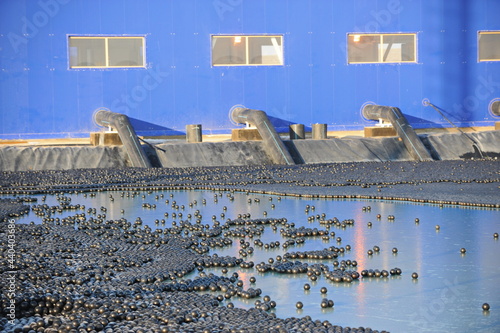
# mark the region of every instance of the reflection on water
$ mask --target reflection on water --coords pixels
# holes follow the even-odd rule
[[[319,237],[306,239],[305,243],[287,248],[264,249],[253,245],[256,237],[246,239],[256,250],[243,260],[261,263],[289,251],[319,250],[332,246],[351,245],[352,249],[339,256],[338,260],[354,260],[358,262],[357,270],[402,268],[403,275],[384,278],[362,278],[349,284],[339,284],[321,277],[315,282],[309,280],[305,274],[287,275],[270,272],[260,273],[253,269],[231,268],[227,276],[237,271],[246,288],[260,288],[278,304],[274,311],[277,316],[285,317],[310,315],[313,319],[326,320],[338,325],[354,327],[362,326],[398,332],[496,331],[500,325],[500,243],[492,235],[500,230],[500,211],[496,210],[430,205],[419,205],[402,202],[358,201],[315,199],[303,199],[241,193],[226,193],[199,191],[143,193],[121,197],[119,192],[111,193],[115,201],[110,201],[110,193],[97,192],[94,197],[82,194],[66,195],[72,198],[72,203],[94,208],[107,207],[106,219],[119,219],[123,217],[132,222],[138,217],[153,229],[171,227],[173,221],[180,222],[171,215],[182,213],[182,220],[199,209],[203,224],[213,224],[213,216],[222,223],[228,218],[234,219],[240,214],[250,214],[251,218],[284,217],[296,225],[322,229],[327,227],[308,217],[325,215],[327,219],[355,219],[354,225],[343,228],[331,226],[329,232],[335,231],[335,237],[324,240]],[[278,240],[282,245],[285,240],[280,233],[280,226],[275,232],[268,225],[259,239],[264,243]],[[211,251],[220,255],[239,256],[239,239],[235,238],[232,246]],[[230,301],[238,307],[252,308],[256,299],[246,300],[232,297]],[[323,297],[334,300],[335,308],[321,309],[320,304]],[[20,219],[20,223],[41,222],[33,213]],[[305,262],[328,264],[333,270],[333,260],[313,260],[301,259]],[[487,301],[491,305],[491,311],[484,314],[480,306]],[[375,246],[380,247],[380,251],[368,256],[367,251]],[[48,196],[45,203],[57,205],[55,197]],[[206,271],[222,275],[221,268],[212,268]],[[143,207],[143,203],[157,204],[155,209]],[[297,300],[305,305],[300,311],[295,308]],[[326,296],[320,293],[321,286],[329,288]],[[308,282],[312,287],[308,292],[302,288]],[[65,212],[57,217],[69,216],[75,212]],[[415,271],[420,277],[416,280],[410,276]],[[464,256],[459,252],[463,246],[467,251]],[[255,284],[248,282],[252,276],[257,279]],[[306,205],[314,206],[314,210],[306,211]],[[199,272],[193,272],[188,278],[194,278]],[[397,255],[392,252],[393,247],[398,249]],[[174,201],[179,208],[171,207]],[[164,219],[164,224],[154,222]],[[395,219],[388,219],[391,214]]]

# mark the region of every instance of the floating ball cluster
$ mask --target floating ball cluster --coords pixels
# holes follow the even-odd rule
[[[343,239],[332,231],[332,226],[343,230],[356,222],[351,219],[328,218],[313,206],[306,207],[307,221],[322,227],[295,227],[295,223],[279,218],[251,219],[250,214],[241,214],[237,219],[224,221],[226,208],[218,221],[216,215],[204,217],[198,211],[186,213],[185,206],[159,194],[154,197],[155,201],[141,204],[145,210],[159,209],[164,203],[175,211],[164,213],[164,217],[179,218],[169,227],[164,227],[165,219],[155,221],[156,229],[149,228],[141,218],[109,220],[106,207],[87,207],[72,202],[68,194],[79,193],[92,198],[99,192],[108,191],[110,203],[118,196],[122,198],[145,196],[159,190],[189,190],[193,189],[225,191],[230,202],[234,200],[233,192],[244,188],[248,193],[287,195],[305,198],[350,198],[399,200],[439,204],[466,205],[489,208],[500,208],[499,202],[478,202],[458,194],[451,199],[401,191],[402,186],[425,186],[430,189],[443,183],[458,185],[471,183],[490,184],[499,182],[498,163],[493,161],[443,161],[426,162],[348,163],[287,166],[262,166],[160,169],[129,168],[125,169],[0,172],[0,194],[17,196],[9,199],[0,199],[0,231],[9,218],[15,218],[31,212],[40,219],[41,224],[16,224],[17,256],[14,268],[7,267],[5,252],[0,253],[0,278],[13,268],[19,280],[14,301],[17,307],[15,325],[0,319],[0,330],[16,332],[133,332],[168,331],[205,332],[270,331],[354,332],[367,330],[335,326],[327,321],[314,321],[311,317],[281,319],[269,312],[278,305],[267,296],[255,301],[253,309],[245,310],[236,308],[230,300],[236,298],[249,299],[262,297],[263,292],[258,286],[258,279],[249,282],[256,285],[246,289],[238,275],[220,276],[204,273],[205,268],[220,267],[225,275],[230,267],[243,270],[255,267],[259,273],[304,274],[312,281],[322,278],[335,283],[349,283],[367,278],[376,278],[402,275],[401,269],[364,269],[358,272],[355,260],[335,260],[352,248],[336,246],[314,251],[292,251],[269,261],[256,264],[245,259],[253,253],[253,246],[266,249],[291,247],[316,238],[341,243]],[[228,247],[235,243],[241,247],[240,258],[207,254],[213,249]],[[266,226],[279,231],[284,240],[265,243],[259,240]],[[34,194],[55,195],[59,204],[51,206],[45,203],[45,195],[38,204],[29,196]],[[10,299],[2,294],[0,301],[3,319]],[[325,298],[320,303],[322,308],[333,307],[333,300]],[[247,203],[253,205],[263,204],[260,199],[248,197]],[[5,233],[0,232],[0,245],[5,248]],[[204,201],[188,203],[189,207],[208,204]],[[186,280],[187,275],[198,270],[199,276]],[[310,264],[298,260],[321,260],[325,262]],[[214,204],[222,197],[220,193],[213,196]],[[304,291],[311,291],[311,284],[304,284]],[[69,216],[62,218],[57,215],[69,211]],[[372,207],[363,207],[362,212],[370,212]],[[298,300],[296,307],[300,309],[305,305]],[[320,295],[327,295],[327,290],[319,289]],[[486,303],[481,307],[487,312],[490,306]],[[392,215],[388,215],[389,222],[397,219]],[[373,246],[373,254],[381,250]],[[404,167],[406,173],[397,172]]]
[[[283,237],[292,238],[314,237],[327,235],[330,233],[326,230],[323,230],[315,228],[312,228],[300,227],[298,228],[290,228],[284,229],[283,227],[280,231],[280,232]]]
[[[399,193],[398,189],[400,185],[429,186],[444,184],[490,184],[499,182],[498,160],[467,160],[420,162],[404,161],[320,164],[315,165],[271,166],[230,166],[220,167],[155,168],[143,169],[139,168],[105,169],[97,171],[91,169],[46,171],[2,172],[0,179],[0,194],[50,193],[69,190],[100,191],[104,188],[111,190],[146,191],[160,189],[209,189],[233,191],[245,188],[253,188],[260,193],[297,196],[307,198],[346,198],[400,200],[438,204],[467,205],[482,207],[500,208],[499,202],[476,202],[465,193],[457,193],[440,198],[430,189],[427,195],[433,199],[426,198],[416,191]],[[290,185],[305,188],[297,192],[290,189]],[[313,187],[316,193],[312,193],[304,187]],[[325,188],[326,192],[320,189]]]
[[[402,270],[399,268],[395,267],[395,268],[388,270],[390,271],[383,269],[382,270],[376,269],[365,269],[361,271],[361,276],[364,278],[370,278],[374,277],[379,278],[385,278],[391,276],[398,276],[402,274]]]
[[[295,260],[296,259],[316,259],[318,260],[333,259],[337,258],[339,253],[345,252],[345,248],[338,248],[333,246],[326,249],[321,250],[303,251],[298,251],[288,252],[283,255],[283,258]]]

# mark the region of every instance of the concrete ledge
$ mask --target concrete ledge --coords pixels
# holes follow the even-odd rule
[[[243,129],[233,129],[232,131],[232,135],[231,137],[232,141],[258,141],[262,140],[262,138],[257,129],[253,128],[245,128]]]
[[[392,127],[365,127],[364,130],[364,136],[367,137],[386,137],[397,136],[396,130]]]
[[[123,144],[117,132],[94,132],[90,133],[90,142],[92,146],[104,146],[123,145]]]
[[[496,122],[495,125],[495,130],[500,130],[500,122]]]
[[[15,145],[24,144],[28,144],[28,141],[24,140],[0,140],[0,144],[7,145]]]

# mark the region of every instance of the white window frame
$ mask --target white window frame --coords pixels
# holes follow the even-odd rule
[[[500,31],[478,31],[478,35],[477,42],[478,40],[477,48],[478,56],[477,54],[478,60],[478,62],[495,62],[500,61],[500,56],[497,58],[490,59],[488,58],[482,59],[480,53],[480,36],[483,35],[499,35],[500,37]]]
[[[220,67],[253,66],[284,66],[284,40],[283,35],[276,34],[270,35],[262,35],[251,34],[247,35],[211,35],[211,63],[212,67]],[[239,64],[214,64],[213,51],[213,41],[218,38],[243,38],[245,41],[245,63]],[[251,38],[279,38],[281,42],[281,46],[273,43],[273,46],[276,48],[280,46],[280,52],[277,52],[277,56],[279,59],[279,64],[254,64],[250,63],[250,56],[249,39]]]
[[[418,37],[417,33],[347,33],[347,64],[387,64],[410,63],[418,63],[417,56],[417,47]],[[405,61],[383,61],[384,51],[382,47],[378,47],[378,61],[369,61],[365,62],[351,61],[349,59],[349,36],[360,36],[358,37],[367,36],[378,36],[380,37],[378,45],[384,45],[384,36],[414,36],[414,49],[413,60]]]
[[[145,36],[115,36],[117,35],[109,36],[92,36],[72,35],[68,35],[68,64],[70,69],[88,69],[101,68],[105,69],[126,68],[146,68],[146,40]],[[72,66],[69,52],[70,48],[70,39],[100,39],[105,41],[105,66]],[[140,65],[113,66],[109,65],[109,39],[138,39],[142,40],[142,59],[143,63]]]

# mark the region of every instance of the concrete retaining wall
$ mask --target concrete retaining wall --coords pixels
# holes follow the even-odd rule
[[[123,146],[103,147],[82,146],[60,147],[26,147],[9,146],[0,148],[0,171],[51,170],[86,168],[118,168],[131,166]],[[402,142],[396,137],[376,138],[345,137],[323,140],[304,140],[284,141],[296,164],[308,163],[391,161],[413,160]],[[245,142],[214,142],[192,143],[178,142],[161,144],[155,149],[149,146],[144,147],[154,166],[172,167],[242,165],[261,165],[272,164],[272,160],[265,151],[261,141],[249,141]],[[480,157],[473,147],[474,143],[463,134],[449,134],[419,135],[425,145],[435,160],[454,160]],[[500,131],[468,133],[485,157],[500,157]]]
[[[244,142],[214,142],[192,143],[163,144],[156,146],[162,150],[156,150],[159,161],[163,167],[178,167],[201,166],[246,165],[253,165],[272,164],[272,160],[266,153],[263,148],[261,141],[248,141]]]
[[[476,145],[483,155],[493,157],[500,154],[500,131],[486,131],[484,132],[477,132],[467,133],[466,135],[459,133],[447,134],[425,135],[420,136],[426,147],[431,153],[434,159],[441,160],[454,160],[466,158],[481,158],[480,154],[474,149],[473,145],[475,144],[472,140],[478,143]]]
[[[7,147],[0,147],[0,171],[16,171],[39,170],[58,170],[88,168],[116,168],[129,166],[127,155],[121,146],[105,147],[82,146],[62,147],[21,147],[9,146]]]

